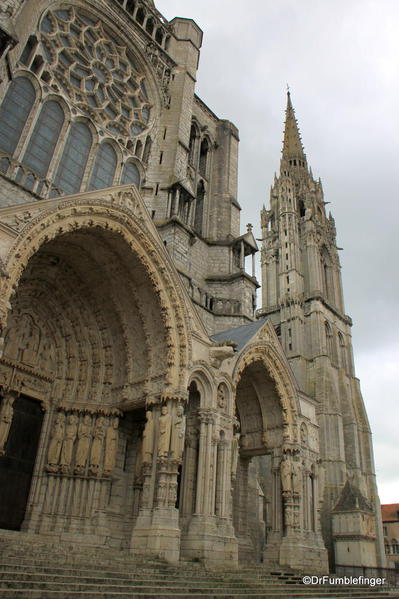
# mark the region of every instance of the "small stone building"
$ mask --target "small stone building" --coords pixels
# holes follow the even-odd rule
[[[388,567],[399,569],[399,504],[383,504],[381,506],[383,529],[385,550]]]
[[[38,538],[161,556],[173,561],[190,558],[221,566],[255,561],[316,572],[335,567],[335,547],[346,530],[360,538],[358,544],[376,566],[385,564],[370,431],[353,366],[349,317],[345,316],[333,217],[326,215],[322,187],[308,168],[289,94],[281,170],[272,187],[270,209],[262,209],[262,308],[256,313],[255,255],[259,249],[250,227],[242,234],[237,189],[238,128],[215,115],[194,92],[202,32],[194,21],[178,17],[167,22],[150,0],[4,1],[0,8],[0,347],[0,528],[36,534]],[[350,503],[351,519],[340,516],[349,480],[356,489],[357,503]],[[366,510],[369,525],[365,531],[362,517]],[[351,564],[350,554],[338,558]]]

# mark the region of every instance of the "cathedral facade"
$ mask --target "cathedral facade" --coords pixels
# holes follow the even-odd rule
[[[262,209],[262,308],[256,311],[255,253],[259,251],[250,226],[241,234],[237,181],[238,130],[232,122],[218,118],[194,92],[203,33],[192,19],[164,19],[151,0],[77,0],[73,2],[6,0],[0,9],[0,332],[0,528],[43,539],[160,556],[176,562],[181,558],[230,567],[249,560],[315,572],[341,565],[383,566],[384,555],[370,431],[353,364],[349,317],[345,315],[333,218],[326,215],[322,189],[308,168],[289,94],[280,173],[273,184],[269,209]]]

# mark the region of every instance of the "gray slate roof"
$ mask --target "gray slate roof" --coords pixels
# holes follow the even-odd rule
[[[210,337],[214,342],[219,343],[225,341],[234,341],[237,345],[237,351],[239,352],[248,342],[262,327],[266,321],[266,318],[262,318],[251,323],[227,330]]]
[[[372,507],[366,498],[362,494],[360,490],[353,484],[347,480],[342,491],[338,502],[334,508],[333,512],[340,512],[355,511],[359,510],[367,512],[371,512],[373,511]]]

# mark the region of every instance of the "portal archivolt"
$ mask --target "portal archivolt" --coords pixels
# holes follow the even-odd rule
[[[85,385],[84,397],[88,399],[89,388],[96,395],[91,400],[98,401],[109,393],[112,388],[124,388],[125,400],[129,400],[128,388],[142,378],[147,386],[141,390],[156,397],[169,388],[184,388],[184,368],[188,361],[189,346],[186,314],[180,298],[178,282],[161,249],[127,208],[96,200],[90,205],[84,202],[65,201],[28,223],[14,244],[6,260],[7,278],[3,277],[2,288],[4,303],[10,298],[13,309],[7,321],[6,352],[21,360],[15,353],[15,337],[22,333],[16,329],[17,321],[31,322],[31,330],[44,329],[36,340],[58,365],[46,364],[46,372],[59,380],[68,380],[69,390],[56,389],[59,397],[77,390],[77,380]]]

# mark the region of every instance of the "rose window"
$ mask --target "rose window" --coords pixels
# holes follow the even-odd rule
[[[150,105],[146,87],[145,77],[134,58],[114,35],[106,30],[99,19],[73,7],[65,9],[48,11],[41,22],[41,39],[44,52],[56,82],[79,109],[113,134],[128,137],[139,135],[148,127],[150,119]]]

